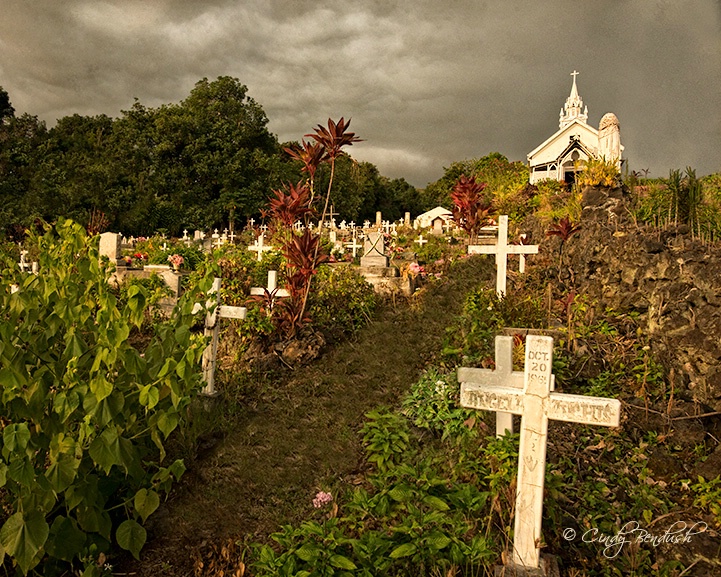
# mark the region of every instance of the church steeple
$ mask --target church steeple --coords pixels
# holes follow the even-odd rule
[[[570,75],[574,77],[570,95],[567,99],[564,108],[561,108],[559,120],[559,130],[564,128],[576,120],[586,123],[588,116],[588,112],[587,107],[584,108],[582,100],[578,93],[576,82],[576,77],[579,73],[575,71]],[[581,112],[583,108],[583,113]]]

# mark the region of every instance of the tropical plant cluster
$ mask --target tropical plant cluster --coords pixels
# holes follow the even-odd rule
[[[79,225],[61,218],[53,231],[49,226],[42,236],[31,232],[28,242],[36,247],[42,274],[22,273],[9,255],[3,255],[0,288],[0,381],[2,385],[2,450],[0,454],[0,482],[4,512],[0,532],[0,553],[25,575],[42,562],[45,576],[59,573],[80,561],[85,567],[85,576],[99,575],[101,556],[113,543],[137,556],[147,537],[143,524],[184,471],[182,460],[167,461],[166,442],[185,417],[200,384],[198,365],[206,342],[191,330],[197,316],[191,312],[202,285],[186,294],[169,318],[148,328],[146,321],[150,294],[140,283],[129,287],[120,301],[108,281],[110,272],[98,258],[97,236],[91,239]],[[134,336],[143,327],[151,332],[141,347],[133,346]]]

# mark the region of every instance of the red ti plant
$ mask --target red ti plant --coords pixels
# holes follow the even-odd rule
[[[560,280],[562,266],[564,245],[569,238],[581,230],[581,226],[572,223],[568,216],[566,216],[557,223],[552,224],[546,234],[546,236],[558,236],[561,240],[559,251],[559,282]]]
[[[310,196],[308,204],[312,205],[315,192],[314,188],[315,174],[320,163],[328,159],[326,151],[323,145],[319,142],[310,142],[303,140],[300,148],[285,147],[284,151],[288,153],[293,159],[300,160],[304,165],[302,171],[308,173],[308,183],[310,191]]]
[[[453,202],[452,214],[454,220],[469,236],[470,242],[474,241],[481,227],[489,220],[492,207],[481,195],[487,183],[477,183],[474,176],[468,177],[462,174],[451,191],[451,198]]]
[[[292,335],[294,331],[307,321],[304,316],[308,293],[311,283],[312,276],[317,272],[318,265],[328,261],[330,255],[320,251],[320,236],[312,233],[307,227],[301,235],[291,235],[283,248],[283,254],[286,260],[288,272],[286,285],[291,296],[283,304],[283,314],[280,320],[280,324],[288,335]]]
[[[269,216],[275,224],[277,223],[289,229],[299,220],[314,211],[309,205],[310,201],[308,184],[299,182],[297,185],[290,184],[286,185],[287,194],[282,190],[273,190],[274,197],[270,197],[268,210],[262,211],[263,216]]]

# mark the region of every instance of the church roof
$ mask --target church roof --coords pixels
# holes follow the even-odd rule
[[[587,151],[593,154],[596,152],[598,140],[598,130],[581,120],[575,119],[571,123],[560,129],[537,147],[527,155],[528,159],[531,164],[553,161],[560,157],[568,147],[572,136],[577,137]]]

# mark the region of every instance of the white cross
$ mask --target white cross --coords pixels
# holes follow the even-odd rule
[[[458,368],[458,382],[471,383],[479,385],[508,386],[519,389],[523,388],[524,371],[513,371],[513,336],[495,336],[495,369],[463,368]],[[512,413],[498,412],[496,416],[496,434],[499,438],[508,432],[513,433],[513,424]],[[555,389],[555,375],[551,375],[551,391]]]
[[[230,242],[233,243],[236,235],[235,236],[234,230],[231,230],[229,236]]]
[[[264,245],[264,235],[265,234],[261,233],[253,245],[247,247],[249,251],[257,252],[257,260],[259,263],[262,259],[262,253],[265,251],[270,251],[275,249],[271,246]]]
[[[345,220],[342,220],[339,225],[341,230],[346,230],[347,226],[347,224]]]
[[[351,221],[347,226],[353,230],[355,230],[356,225],[354,221]]]
[[[541,536],[547,433],[549,419],[593,425],[618,427],[620,419],[620,400],[551,392],[551,377],[553,337],[528,335],[526,339],[526,347],[523,389],[500,385],[482,385],[461,382],[461,406],[468,408],[505,412],[521,415],[521,423],[512,563],[516,569],[539,569],[539,550],[536,545],[541,541]]]
[[[259,227],[262,232],[265,233],[268,229],[267,225],[264,224]]]
[[[219,338],[219,329],[218,318],[245,319],[247,311],[246,307],[221,306],[218,301],[218,295],[221,284],[221,279],[216,277],[212,286],[208,293],[208,299],[206,303],[205,336],[210,338],[210,342],[203,353],[202,362],[203,378],[206,384],[200,395],[213,397],[218,394],[214,384],[214,375],[215,371]],[[193,309],[193,315],[204,308],[197,302]]]
[[[248,224],[249,224],[251,228],[253,228],[255,221],[253,218],[249,218],[251,219],[248,219]]]
[[[352,243],[346,243],[345,246],[351,248],[352,252],[353,258],[356,258],[357,253],[358,249],[362,248],[363,245],[358,243],[354,234],[352,239]]]
[[[369,220],[365,220],[363,226],[364,229],[368,229],[370,226],[370,222]]]
[[[21,250],[20,253],[20,260],[18,264],[22,272],[25,272],[28,267],[29,269],[29,266],[27,262],[25,257],[28,253],[28,251],[26,250]]]
[[[296,221],[293,226],[294,226],[294,229],[299,231],[302,230],[303,230],[304,226],[302,222],[300,221]]]
[[[499,297],[505,295],[506,291],[507,263],[507,258],[509,254],[538,254],[538,245],[508,245],[508,215],[502,215],[499,217],[498,236],[497,244],[493,245],[468,245],[468,254],[496,254],[496,260],[497,275],[496,280],[496,290]]]
[[[253,296],[260,296],[264,295],[266,291],[274,298],[277,297],[287,297],[291,294],[285,289],[277,288],[277,271],[273,270],[269,270],[268,273],[267,287],[252,287],[249,293]]]
[[[187,241],[189,238],[187,234],[188,233],[187,229],[184,229],[183,231],[183,235],[182,240]]]
[[[428,240],[424,239],[423,240],[423,235],[421,234],[418,239],[414,241],[414,242],[419,244],[422,249],[424,247],[422,246],[428,242]]]

